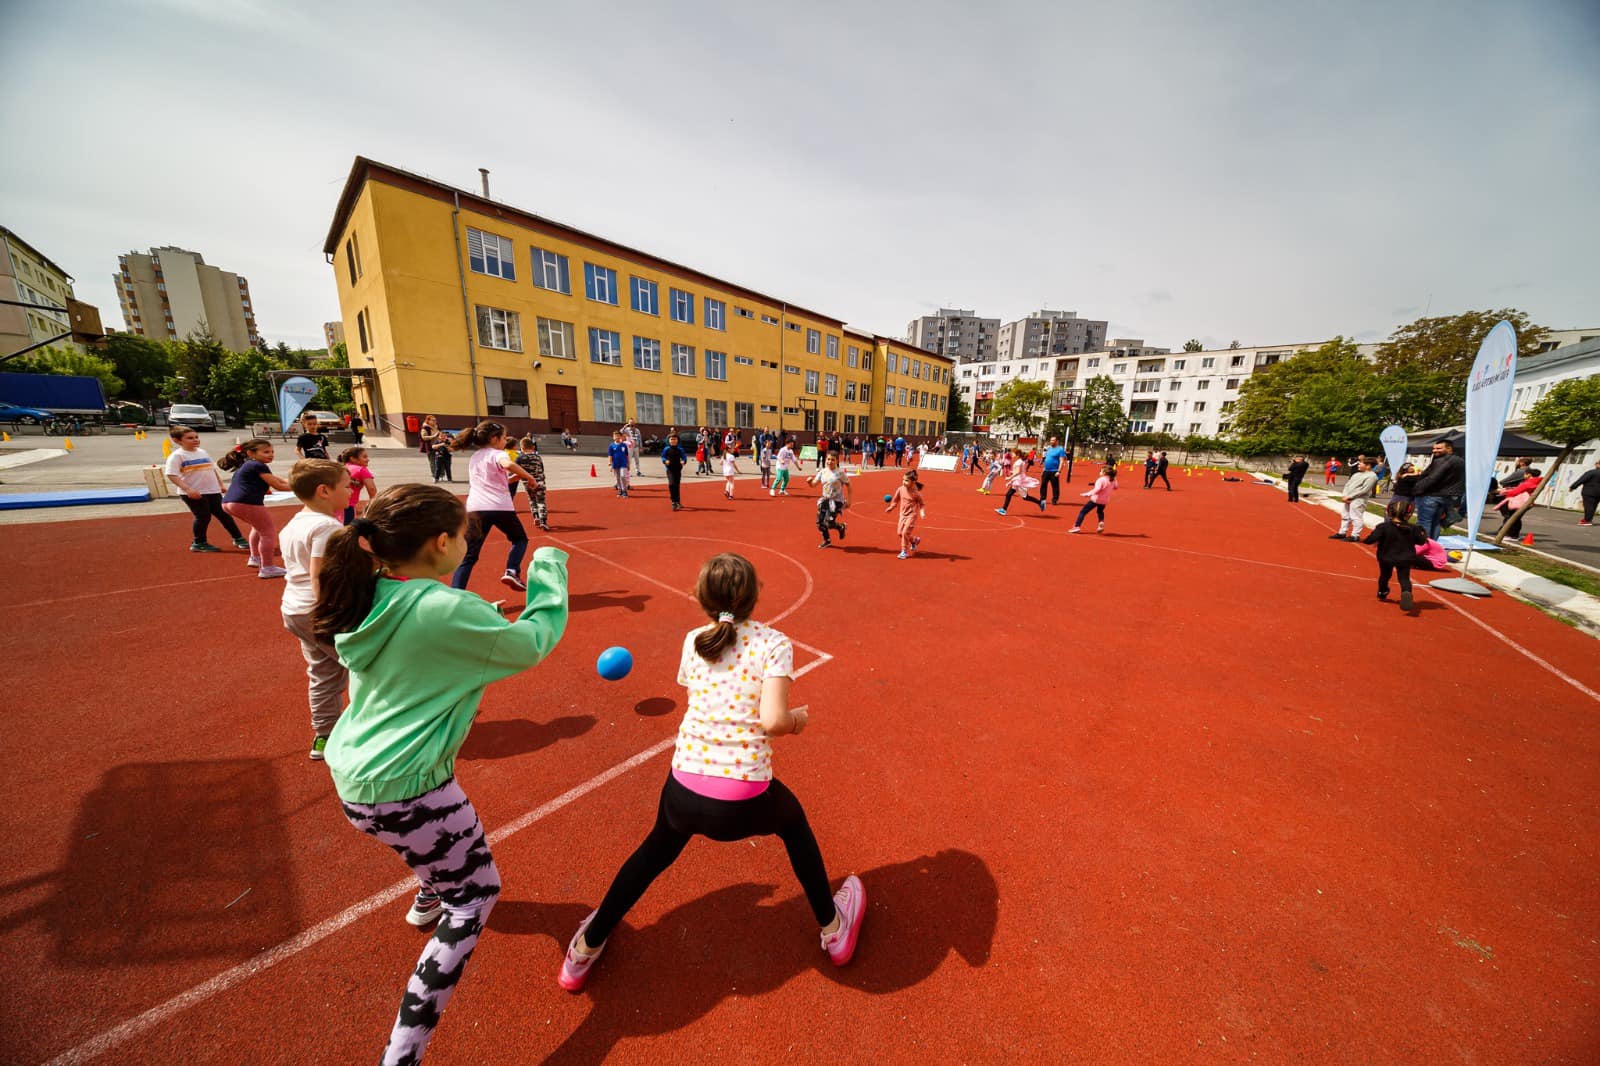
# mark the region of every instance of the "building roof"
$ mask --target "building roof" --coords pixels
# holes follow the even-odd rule
[[[639,250],[485,197],[479,194],[357,155],[339,199],[324,246],[324,254],[331,256],[336,253],[340,236],[365,183],[374,180],[445,202],[454,202],[458,197],[462,204],[481,214],[501,217],[526,227],[585,244],[607,253],[706,282],[734,293],[744,295],[843,328],[845,324],[841,319],[814,311]]]
[[[15,233],[4,226],[0,226],[0,235],[21,245],[47,265],[69,280],[75,280],[74,276],[56,264],[35,247]]]

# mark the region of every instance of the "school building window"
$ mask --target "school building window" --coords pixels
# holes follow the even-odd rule
[[[891,374],[898,372],[899,356],[895,353],[891,351],[887,356],[886,372]]]
[[[659,372],[661,368],[660,351],[660,340],[642,337],[636,335],[633,339],[633,360],[635,369]]]
[[[356,234],[352,234],[347,240],[345,248],[350,281],[351,286],[355,285],[362,273]]]
[[[521,352],[522,348],[520,333],[520,317],[518,313],[480,305],[475,307],[479,345],[488,348]]]
[[[784,368],[786,374],[797,375],[800,373],[800,368],[794,365],[786,364]]]
[[[635,416],[637,421],[648,424],[661,424],[663,420],[663,396],[658,394],[635,392]]]
[[[693,426],[698,423],[698,400],[694,397],[673,396],[673,417],[676,424]]]
[[[705,328],[720,331],[725,330],[725,302],[707,297],[704,298]]]
[[[912,360],[912,365],[911,376],[919,380],[922,376],[922,364],[920,360]]]
[[[808,328],[806,331],[806,351],[810,354],[819,354],[821,349],[820,343],[821,339],[820,331]]]
[[[824,381],[823,394],[826,396],[837,396],[838,392],[838,378],[836,374],[829,373],[824,376]]]
[[[861,360],[861,368],[865,370],[871,370],[873,358],[872,352],[868,350],[863,350]]]
[[[591,300],[608,304],[616,305],[618,301],[616,274],[614,270],[586,262],[585,266],[586,286],[586,295]]]
[[[625,393],[621,390],[593,388],[593,398],[594,420],[600,422],[620,423],[625,420],[624,407]]]
[[[753,428],[754,418],[754,404],[746,402],[734,402],[734,426],[741,428]]]
[[[760,412],[764,414],[771,413],[777,413],[777,406],[773,404],[760,404]]]
[[[826,339],[826,357],[833,360],[837,360],[839,356],[839,340],[836,336],[829,335]]]
[[[733,358],[736,365],[754,366],[754,360],[749,357],[735,354]]]
[[[537,325],[539,349],[541,356],[553,358],[576,359],[573,323],[537,317]]]
[[[532,281],[535,286],[549,291],[570,295],[571,291],[570,286],[569,261],[567,257],[535,246],[531,248],[532,268]]]
[[[694,298],[692,294],[686,291],[669,288],[670,316],[672,321],[694,325]]]
[[[856,346],[847,346],[847,366],[854,368],[859,366],[859,348]]]
[[[855,432],[855,416],[852,414],[845,414],[843,421],[843,431],[847,433],[851,433]]]
[[[897,401],[897,405],[902,406],[909,406],[907,401],[908,395],[906,388],[897,388],[897,392],[898,396]]]
[[[849,402],[856,401],[856,382],[847,381],[845,384],[845,390],[844,399]]]
[[[790,322],[786,324],[786,328],[790,331],[799,332],[802,328],[798,323]]]
[[[735,305],[732,312],[737,316],[752,320],[756,317],[755,313],[747,309]]]
[[[514,254],[512,243],[504,237],[467,227],[469,265],[473,272],[502,278],[515,281]]]
[[[519,379],[506,379],[486,377],[484,383],[487,414],[492,417],[529,417],[530,413],[527,381]]]
[[[615,331],[589,328],[589,344],[592,363],[621,366],[620,334]]]
[[[832,410],[823,411],[823,428],[824,432],[833,432],[837,430],[837,412]]]
[[[707,421],[708,425],[715,427],[727,425],[727,405],[726,401],[708,399],[705,404]]]
[[[805,371],[805,378],[804,391],[808,393],[817,393],[819,384],[819,372],[810,370]]]
[[[866,403],[870,403],[870,396],[871,388],[870,384],[864,383],[860,385],[858,398],[859,402]]]
[[[760,315],[761,322],[768,324],[779,325],[779,320],[775,317],[764,313]]]
[[[706,349],[705,354],[705,365],[706,369],[705,376],[708,380],[727,380],[726,353]]]
[[[368,312],[364,307],[358,314],[357,319],[360,351],[364,353],[368,351],[370,346],[369,333],[367,324]]]
[[[672,369],[674,374],[682,376],[695,376],[695,349],[691,346],[673,343],[671,347]]]
[[[658,286],[656,282],[637,277],[631,277],[632,295],[632,309],[637,312],[652,315],[659,315],[658,296]]]

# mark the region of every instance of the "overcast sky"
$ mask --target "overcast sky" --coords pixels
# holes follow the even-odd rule
[[[321,346],[321,323],[338,315],[333,276],[320,251],[337,197],[357,153],[474,189],[479,166],[491,168],[493,197],[891,336],[941,305],[1009,320],[1045,306],[1111,320],[1111,333],[1174,348],[1193,335],[1210,345],[1306,342],[1339,333],[1373,341],[1417,316],[1516,305],[1547,327],[1600,326],[1600,6],[1594,0],[1408,3],[885,2],[782,4],[748,0],[589,4],[148,0],[138,3],[0,1],[0,220],[75,276],[78,294],[121,328],[111,275],[119,252],[175,243],[249,279],[259,324],[270,341]]]

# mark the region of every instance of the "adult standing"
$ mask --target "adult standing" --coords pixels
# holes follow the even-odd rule
[[[1418,523],[1431,539],[1438,539],[1448,511],[1465,493],[1465,468],[1463,460],[1455,454],[1454,445],[1446,438],[1432,443],[1432,462],[1416,481],[1413,489]],[[1480,507],[1484,501],[1476,501]]]
[[[1591,526],[1597,509],[1600,505],[1600,459],[1597,459],[1595,465],[1575,479],[1570,488],[1580,491],[1583,510],[1582,517],[1578,524],[1582,526]]]
[[[1044,457],[1039,494],[1041,501],[1046,497],[1046,489],[1050,489],[1050,501],[1052,505],[1059,505],[1061,465],[1065,457],[1065,449],[1059,445],[1059,438],[1051,436]]]
[[[710,436],[705,426],[700,426],[695,436],[697,462],[696,475],[710,474],[710,467],[709,460],[711,451]]]
[[[885,466],[887,443],[884,437],[881,435],[876,438],[874,445],[874,463],[876,468],[881,469]]]
[[[1309,464],[1304,455],[1296,455],[1289,465],[1286,475],[1287,492],[1288,503],[1301,502],[1299,492],[1301,484],[1309,470]]]
[[[906,442],[903,435],[897,435],[893,442],[893,448],[895,456],[895,462],[897,467],[903,466],[906,447]]]
[[[425,417],[419,433],[421,450],[428,455],[431,475],[435,483],[447,479],[451,480],[451,454],[448,447],[449,441],[438,425],[436,416],[430,414]]]
[[[642,477],[642,467],[643,443],[641,433],[634,421],[630,418],[624,423],[623,432],[627,439],[635,466],[635,473]]]
[[[363,444],[364,440],[364,421],[359,413],[352,412],[349,417],[348,427],[353,436],[353,443],[358,446]]]

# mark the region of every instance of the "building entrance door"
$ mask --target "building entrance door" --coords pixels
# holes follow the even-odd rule
[[[551,384],[546,384],[546,399],[550,433],[558,432],[564,428],[578,434],[579,427],[577,387]]]

